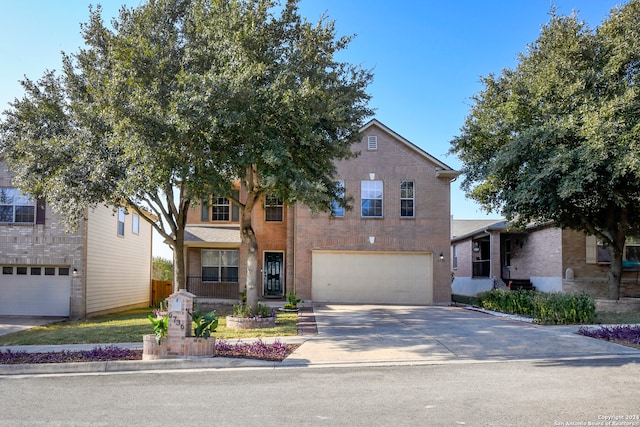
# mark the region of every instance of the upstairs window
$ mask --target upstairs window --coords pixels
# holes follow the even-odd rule
[[[340,206],[339,202],[334,200],[332,203],[331,210],[331,216],[334,217],[344,217],[345,213],[345,208],[341,206]],[[344,185],[344,181],[339,181],[340,192],[339,193],[340,197],[344,198],[345,192]]]
[[[139,215],[134,213],[132,216],[132,232],[137,235],[138,233],[139,235]]]
[[[371,181],[361,181],[361,217],[383,217],[383,182],[381,181],[369,180]]]
[[[400,188],[400,217],[414,217],[414,181],[401,181]]]
[[[125,209],[121,207],[119,208],[118,209],[118,216],[117,231],[117,235],[123,237],[124,237],[125,231]]]
[[[269,196],[265,198],[265,221],[270,222],[282,222],[283,220],[284,207],[283,203],[280,199],[276,197],[271,197]]]
[[[36,203],[29,197],[22,194],[18,189],[9,187],[0,187],[0,223],[34,224],[35,220],[35,213]]]
[[[230,203],[228,198],[222,197],[214,197],[212,207],[212,221],[230,221]]]

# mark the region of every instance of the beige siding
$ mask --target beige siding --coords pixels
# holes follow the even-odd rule
[[[151,261],[151,226],[141,217],[139,221],[139,235],[132,232],[133,212],[125,216],[124,238],[117,235],[117,215],[111,208],[99,207],[89,213],[87,240],[87,272],[86,307],[87,315],[108,311],[118,307],[141,306],[149,303],[150,295]]]

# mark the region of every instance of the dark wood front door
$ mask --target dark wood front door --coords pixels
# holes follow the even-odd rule
[[[263,279],[264,293],[265,296],[284,296],[284,254],[281,252],[265,252],[264,257]]]

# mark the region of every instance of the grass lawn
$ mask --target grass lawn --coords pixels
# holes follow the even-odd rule
[[[145,308],[107,315],[84,320],[69,320],[6,335],[0,337],[0,345],[36,345],[69,344],[114,343],[129,342],[142,342],[142,336],[146,334],[153,334],[153,328],[147,317],[153,309]],[[214,337],[227,339],[297,335],[297,313],[278,313],[275,328],[244,330],[231,330],[226,328],[226,315],[231,313],[231,306],[227,312],[223,309],[216,310],[219,320],[219,324]]]
[[[640,324],[640,312],[622,313],[614,313],[596,312],[596,323],[601,324]]]

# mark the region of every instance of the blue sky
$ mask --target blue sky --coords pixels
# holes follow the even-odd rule
[[[624,2],[611,0],[482,0],[300,0],[301,14],[315,23],[325,11],[330,20],[335,20],[338,35],[357,35],[349,47],[339,58],[373,70],[375,78],[369,90],[372,96],[371,106],[376,109],[376,118],[407,139],[454,168],[460,168],[460,163],[455,157],[447,155],[450,141],[459,131],[469,110],[471,96],[480,91],[479,77],[516,66],[517,55],[538,37],[541,26],[548,21],[551,4],[555,5],[560,14],[570,14],[573,10],[594,29],[608,17],[610,9]],[[60,70],[61,52],[76,53],[82,43],[79,24],[88,20],[88,6],[97,2],[81,0],[52,1],[48,0],[0,0],[0,109],[5,111],[8,102],[22,96],[22,89],[18,82],[24,75],[36,80],[48,69]],[[451,213],[456,219],[499,218],[497,213],[488,215],[475,204],[465,198],[457,180],[452,185]],[[121,5],[138,6],[141,0],[108,0],[101,2],[106,23],[116,15]]]

